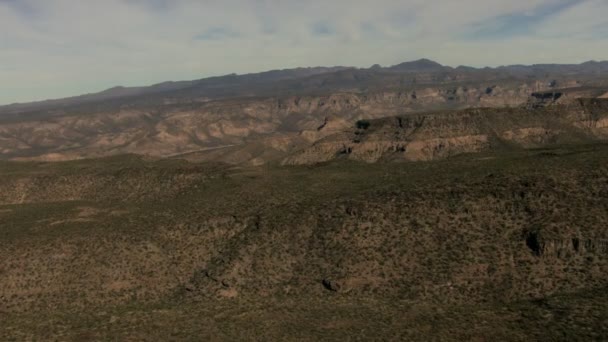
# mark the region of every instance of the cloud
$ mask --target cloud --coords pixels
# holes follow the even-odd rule
[[[224,40],[232,38],[240,37],[240,34],[236,32],[229,28],[219,27],[213,27],[208,29],[204,32],[195,36],[194,39],[203,41],[208,40]]]
[[[528,11],[519,11],[503,15],[496,16],[471,25],[471,30],[465,33],[464,38],[475,39],[503,39],[518,36],[533,36],[537,30],[543,26],[546,21],[550,20],[561,12],[565,11],[579,3],[579,0],[565,0],[557,2],[548,2]]]
[[[318,36],[326,36],[333,35],[335,32],[335,28],[327,22],[323,21],[319,21],[321,22],[317,22],[312,25],[312,31],[313,35]]]
[[[326,65],[368,66],[377,63],[388,65],[424,56],[446,64],[491,65],[544,62],[574,62],[608,58],[608,3],[604,0],[443,0],[307,1],[285,0],[118,0],[90,1],[66,0],[0,0],[0,103],[59,97],[101,90],[116,85],[143,85],[167,80],[190,79],[235,72],[240,73],[301,66]]]

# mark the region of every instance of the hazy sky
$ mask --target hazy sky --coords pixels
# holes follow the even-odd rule
[[[247,0],[0,0],[0,104],[67,96],[97,91],[116,85],[144,85],[169,80],[193,79],[236,72],[242,73],[301,66],[325,66],[342,65],[367,67],[375,63],[386,65],[426,57],[447,65],[495,66],[504,64],[567,63],[608,59],[608,0]]]

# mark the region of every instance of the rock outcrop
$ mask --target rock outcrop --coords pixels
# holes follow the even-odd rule
[[[345,158],[368,162],[376,162],[383,159],[416,161],[440,159],[464,153],[482,152],[495,148],[535,148],[560,143],[576,143],[582,141],[592,141],[603,140],[608,137],[608,101],[601,99],[582,99],[572,103],[548,107],[491,109],[470,109],[452,112],[407,115],[394,118],[371,120],[367,129],[359,129],[355,127],[326,137],[308,147],[284,159],[283,164],[287,165],[310,164],[329,161],[338,158]]]
[[[405,87],[400,90],[389,89],[361,92],[336,92],[326,95],[310,95],[216,100],[201,102],[126,105],[116,109],[93,106],[72,108],[15,117],[0,118],[0,159],[54,161],[98,157],[129,153],[160,157],[170,157],[195,153],[197,158],[240,164],[244,163],[259,164],[284,157],[292,152],[350,127],[361,118],[374,119],[424,111],[476,107],[493,107],[518,106],[527,102],[530,93],[548,88],[547,83],[535,82],[509,82],[490,85],[422,85]]]

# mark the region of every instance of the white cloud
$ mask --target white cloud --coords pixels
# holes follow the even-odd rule
[[[347,0],[225,0],[221,1],[203,0],[0,0],[0,103],[66,96],[99,90],[115,85],[141,85],[173,79],[191,79],[233,72],[244,73],[276,68],[319,65],[344,65],[367,66],[375,63],[392,64],[415,58],[428,57],[447,64],[492,65],[543,62],[577,62],[589,59],[606,59],[608,55],[608,37],[602,35],[602,25],[606,25],[607,3],[603,0],[581,0],[554,13],[526,37],[503,37],[495,41],[474,41],[462,35],[473,26],[500,17],[522,14],[534,16],[541,9],[562,4],[571,0],[379,0],[373,1]],[[315,34],[315,25],[324,25],[330,32]]]

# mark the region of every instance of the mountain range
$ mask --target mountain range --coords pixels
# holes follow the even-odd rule
[[[369,120],[435,111],[446,111],[488,107],[497,108],[567,104],[580,97],[601,98],[608,95],[608,79],[603,76],[608,67],[608,62],[589,62],[577,65],[534,65],[476,69],[467,67],[453,68],[425,59],[384,68],[377,66],[365,69],[343,67],[278,70],[255,74],[222,76],[193,81],[167,82],[147,87],[126,88],[117,87],[98,93],[63,99],[0,107],[0,159],[57,161],[107,156],[130,153],[160,158],[179,157],[193,160],[258,165],[267,163],[316,162],[329,159],[305,153],[309,158],[293,157],[332,141],[337,145],[329,149],[338,157],[343,143],[342,135],[350,133],[358,120]],[[505,132],[517,129],[539,132],[539,125],[527,127],[519,125],[503,127]],[[453,126],[451,137],[469,136]],[[502,135],[492,131],[479,134]],[[426,139],[446,138],[429,135]],[[491,121],[483,127],[492,127]]]
[[[33,110],[40,110],[117,99],[135,98],[148,95],[182,98],[187,97],[213,99],[237,96],[254,96],[275,95],[339,90],[343,87],[353,90],[364,90],[373,85],[380,83],[384,86],[395,85],[395,74],[422,74],[419,78],[413,77],[400,79],[399,85],[412,85],[418,83],[431,83],[457,81],[469,79],[476,80],[487,80],[507,78],[559,78],[570,75],[577,75],[591,78],[600,76],[608,70],[608,61],[590,61],[580,64],[552,64],[518,65],[479,68],[460,66],[455,68],[442,65],[427,58],[386,67],[375,65],[367,69],[350,67],[320,67],[288,69],[241,75],[233,74],[190,81],[166,82],[144,87],[126,87],[118,86],[96,93],[61,99],[0,106],[0,114],[25,112]]]

